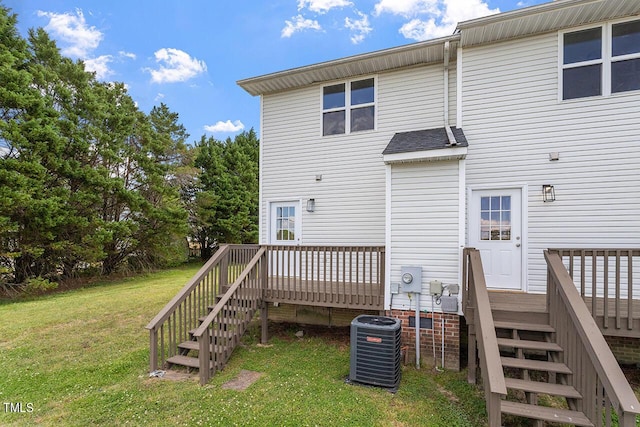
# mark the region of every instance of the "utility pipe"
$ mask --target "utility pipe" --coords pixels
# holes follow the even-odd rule
[[[453,146],[457,145],[457,142],[449,125],[449,68],[450,46],[450,42],[447,40],[444,44],[444,63],[443,76],[444,86],[443,91],[444,95],[443,97],[444,101],[443,112],[443,120],[444,128],[446,132],[449,144]]]
[[[415,329],[416,359],[416,369],[420,369],[420,293],[417,293],[416,296],[415,320]]]

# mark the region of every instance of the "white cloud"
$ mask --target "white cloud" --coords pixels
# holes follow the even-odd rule
[[[97,48],[103,37],[103,33],[94,27],[87,24],[83,13],[81,9],[76,9],[76,14],[66,13],[57,13],[42,11],[37,12],[38,16],[49,18],[49,23],[43,28],[51,35],[62,43],[61,51],[63,55],[79,58],[84,58],[91,52]]]
[[[384,12],[414,18],[402,26],[399,31],[406,38],[420,41],[453,34],[458,22],[498,13],[499,9],[490,9],[486,1],[482,0],[381,0],[375,5],[374,14],[378,15]]]
[[[165,94],[161,93],[158,93],[154,99],[155,102],[159,101],[165,98]]]
[[[244,124],[240,120],[236,120],[232,123],[229,119],[225,122],[219,121],[214,125],[205,125],[204,128],[205,131],[215,133],[220,132],[224,132],[229,133],[238,132],[244,129]]]
[[[311,11],[322,14],[328,12],[330,9],[340,7],[345,7],[353,5],[353,3],[349,1],[345,0],[298,0],[298,10],[303,10],[301,9],[307,8]]]
[[[360,19],[353,19],[353,20],[348,17],[345,18],[345,27],[351,30],[352,33],[351,40],[353,44],[358,44],[362,42],[366,36],[368,34],[373,30],[369,23],[368,16],[358,11],[356,12],[360,17]]]
[[[390,13],[396,15],[401,15],[407,17],[414,16],[420,13],[439,14],[438,4],[438,0],[381,0],[374,6],[374,15],[378,16],[383,13]],[[462,2],[467,0],[458,0]]]
[[[134,60],[137,58],[136,54],[129,52],[123,51],[119,51],[120,58],[121,57],[128,58]]]
[[[113,74],[113,71],[109,68],[108,64],[113,61],[113,57],[110,55],[103,55],[96,58],[84,60],[85,69],[90,72],[95,72],[96,79],[103,80]]]
[[[285,26],[282,30],[281,35],[282,38],[287,38],[292,36],[295,32],[302,31],[308,29],[321,30],[322,28],[317,20],[305,19],[302,15],[298,15],[294,17],[293,16],[291,21],[287,20],[285,22]]]
[[[192,57],[185,52],[178,49],[170,48],[163,48],[155,52],[155,56],[156,62],[160,64],[159,69],[152,69],[148,68],[144,70],[150,72],[152,82],[157,83],[167,83],[182,82],[190,79],[208,70],[205,62]]]

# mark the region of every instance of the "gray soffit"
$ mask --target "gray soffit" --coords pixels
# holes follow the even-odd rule
[[[431,129],[396,133],[382,153],[383,155],[403,153],[451,148],[445,127]],[[468,143],[462,129],[452,127],[451,129],[458,145],[456,147],[467,147]]]
[[[627,17],[640,14],[640,0],[557,0],[548,3],[509,12],[502,13],[459,23],[457,28],[461,35],[461,46],[465,47],[485,44],[537,34],[593,23],[605,20]]]
[[[450,59],[455,61],[456,55],[456,47],[459,35],[450,36],[354,56],[292,69],[237,81],[238,85],[254,96],[282,91],[311,85],[316,83],[349,78],[383,72],[394,69],[424,64],[444,62],[444,45],[447,41],[451,42]]]

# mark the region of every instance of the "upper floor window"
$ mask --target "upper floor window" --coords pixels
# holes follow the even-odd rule
[[[373,77],[368,79],[347,82],[323,87],[323,135],[341,134],[374,129],[375,121],[375,86]]]
[[[640,21],[631,21],[602,26],[563,34],[562,43],[562,99],[571,99],[591,96],[606,95],[613,93],[640,89]]]

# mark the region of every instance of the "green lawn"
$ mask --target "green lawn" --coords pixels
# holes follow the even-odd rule
[[[259,346],[259,330],[257,324],[245,335],[243,345],[236,350],[227,367],[202,388],[195,380],[167,381],[148,377],[148,333],[143,327],[197,270],[197,265],[48,296],[35,300],[0,304],[0,425],[108,425],[333,426],[485,426],[484,402],[479,391],[466,383],[462,373],[436,373],[431,369],[404,368],[400,389],[395,395],[378,388],[349,385],[344,382],[349,373],[349,355],[348,338],[330,338],[309,333],[302,340],[293,336],[296,329],[276,328],[268,346]],[[243,369],[261,372],[264,376],[244,391],[225,390],[220,385],[236,376]],[[23,413],[8,413],[6,403],[22,403]]]

